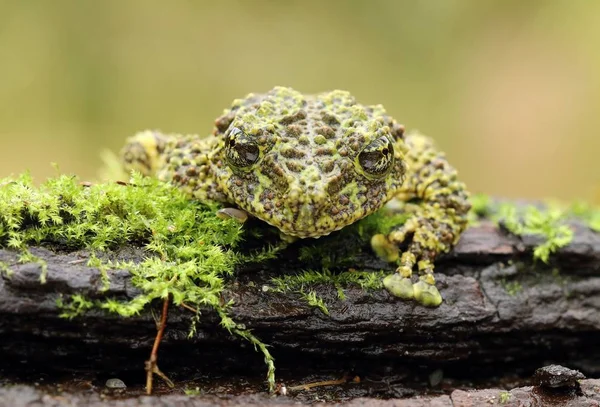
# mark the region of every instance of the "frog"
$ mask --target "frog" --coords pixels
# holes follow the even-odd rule
[[[289,240],[318,238],[335,232],[395,202],[397,209],[406,214],[406,221],[385,234],[377,233],[370,238],[371,246],[376,255],[397,268],[383,279],[383,286],[394,296],[432,307],[438,307],[443,301],[435,282],[433,261],[454,247],[467,225],[467,214],[470,208],[469,194],[464,183],[458,179],[457,172],[430,138],[418,132],[406,132],[405,127],[388,114],[382,105],[362,105],[347,91],[335,90],[314,94],[304,94],[289,87],[278,86],[265,93],[253,93],[234,101],[215,121],[212,133],[207,136],[171,134],[150,130],[140,132],[129,138],[121,152],[122,165],[127,172],[134,170],[172,184],[194,199],[205,202],[218,202],[224,206],[217,214],[245,221],[249,217],[257,218],[277,228],[283,237]]]

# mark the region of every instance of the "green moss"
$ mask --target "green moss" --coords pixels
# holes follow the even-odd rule
[[[47,275],[48,267],[46,262],[42,259],[37,256],[33,255],[27,248],[23,247],[20,249],[22,249],[18,259],[18,263],[22,264],[35,263],[39,265],[41,270],[40,277],[39,276],[40,283],[45,284],[47,279]]]
[[[589,227],[596,232],[600,232],[600,207],[584,202],[576,202],[570,206],[569,210],[572,214],[580,219]]]
[[[521,292],[522,292],[523,288],[520,282],[518,281],[508,281],[504,279],[503,278],[500,282],[502,286],[509,295],[514,297],[515,296]]]
[[[271,278],[272,290],[281,293],[296,293],[307,302],[308,305],[318,309],[326,315],[329,315],[329,311],[325,302],[312,288],[318,285],[328,285],[336,288],[339,300],[345,300],[346,297],[344,289],[350,286],[357,286],[365,290],[379,290],[383,288],[382,280],[385,274],[383,271],[376,272],[368,271],[357,271],[353,270],[337,273],[327,269],[319,270],[308,270],[296,275],[289,275]]]
[[[272,289],[277,292],[286,293],[294,292],[299,294],[309,302],[309,304],[314,306],[317,300],[311,302],[305,293],[307,287],[313,287],[317,285],[330,285],[335,287],[340,300],[345,300],[344,288],[351,286],[357,286],[364,290],[379,290],[383,288],[382,279],[386,273],[382,271],[377,272],[367,271],[357,271],[353,270],[337,273],[327,269],[320,270],[308,270],[296,275],[277,277],[271,278]],[[329,312],[322,311],[326,314]]]
[[[326,304],[309,288],[320,284],[335,286],[340,300],[345,300],[344,288],[354,285],[366,290],[378,290],[383,288],[382,281],[385,274],[383,271],[376,272],[370,271],[357,271],[353,270],[340,272],[340,270],[349,269],[357,263],[355,255],[369,249],[369,243],[372,236],[377,233],[388,234],[395,227],[402,225],[409,215],[403,213],[397,214],[384,208],[343,229],[332,236],[323,237],[310,244],[301,247],[299,253],[299,260],[307,267],[306,271],[296,275],[287,275],[270,279],[275,291],[282,293],[295,293],[306,300],[309,305],[319,308],[324,314],[328,315]]]
[[[492,219],[512,233],[519,236],[529,235],[540,238],[540,243],[534,247],[533,258],[548,263],[551,254],[555,252],[560,248],[568,245],[573,240],[573,231],[568,224],[569,219],[576,218],[582,220],[593,228],[600,218],[598,209],[594,210],[586,206],[568,207],[552,202],[547,202],[541,207],[530,205],[518,205],[507,202],[495,202],[486,195],[476,195],[473,200],[473,206],[469,217],[471,226],[481,218],[486,217]]]
[[[76,178],[63,175],[51,179],[36,188],[27,174],[15,179],[0,180],[0,247],[8,247],[20,251],[19,262],[36,262],[42,265],[41,282],[45,281],[47,269],[44,263],[27,249],[29,244],[39,244],[68,249],[88,248],[93,252],[88,264],[101,270],[104,290],[108,287],[111,270],[125,268],[131,272],[133,284],[142,290],[142,294],[126,302],[113,299],[89,300],[80,295],[58,300],[64,318],[74,318],[93,308],[99,308],[126,317],[138,314],[151,302],[170,296],[175,305],[185,304],[198,308],[211,307],[221,316],[221,325],[230,332],[251,342],[263,353],[268,369],[268,383],[274,385],[274,361],[264,344],[250,332],[227,317],[227,305],[221,305],[221,294],[226,276],[232,273],[236,264],[253,259],[263,259],[274,255],[274,250],[267,248],[257,254],[243,257],[233,251],[243,237],[241,226],[233,220],[221,220],[216,215],[217,206],[192,201],[180,191],[163,183],[134,174],[128,184],[106,183],[82,186]],[[149,256],[138,263],[101,261],[96,253],[119,247],[127,243],[143,245]]]
[[[492,207],[492,200],[490,196],[485,194],[473,194],[470,199],[471,203],[471,213],[478,217],[483,217],[488,216]]]
[[[226,277],[232,273],[236,265],[272,260],[289,244],[284,241],[243,254],[236,250],[243,237],[242,227],[233,220],[222,220],[216,216],[217,206],[193,201],[180,191],[153,179],[134,174],[128,183],[111,182],[96,184],[80,183],[77,178],[63,175],[55,177],[36,187],[27,173],[19,178],[0,180],[0,247],[9,247],[20,252],[19,262],[38,262],[42,269],[40,280],[45,282],[47,271],[46,264],[27,249],[29,245],[44,245],[69,250],[88,248],[91,254],[86,265],[99,269],[102,277],[102,292],[108,289],[112,270],[129,269],[132,283],[143,292],[127,302],[110,298],[91,300],[79,294],[57,300],[63,318],[75,318],[94,308],[128,317],[138,314],[152,302],[169,296],[175,305],[189,305],[199,310],[205,306],[214,309],[221,318],[221,325],[230,332],[247,340],[263,353],[268,368],[267,379],[272,388],[274,384],[274,361],[266,346],[249,331],[231,319],[226,312],[230,304],[223,305],[221,299]],[[321,239],[301,249],[300,258],[317,270],[272,281],[278,291],[296,291],[311,305],[328,314],[327,306],[310,286],[318,283],[335,285],[341,299],[345,298],[344,287],[354,284],[366,289],[380,289],[383,273],[349,271],[337,274],[329,271],[329,267],[341,268],[352,265],[354,254],[364,247],[374,233],[388,233],[391,228],[404,222],[406,215],[390,215],[381,211],[347,228],[335,237]],[[119,248],[126,244],[141,245],[149,255],[139,262],[111,261],[103,252]],[[195,335],[196,323],[200,317],[199,312],[191,318],[190,335]],[[107,157],[107,172],[116,177],[114,161]],[[248,230],[254,240],[260,240],[260,230]],[[9,275],[9,266],[1,264],[0,272]]]
[[[62,311],[60,317],[71,319],[82,315],[86,312],[94,307],[94,302],[87,299],[84,296],[76,294],[78,295],[72,295],[66,302],[62,295],[57,299],[57,305]]]
[[[315,291],[304,292],[302,289],[301,294],[302,298],[306,300],[309,306],[314,307],[320,310],[324,314],[328,316],[329,315],[329,311],[323,299],[317,295]]]
[[[474,194],[470,197],[471,205],[471,209],[467,215],[468,219],[469,226],[476,226],[479,222],[480,219],[489,216],[490,212],[492,208],[492,200],[490,196],[485,194]]]
[[[13,274],[13,272],[9,265],[6,263],[2,261],[0,261],[0,276],[4,275],[5,276],[10,278]]]
[[[203,393],[199,386],[194,388],[188,388],[184,389],[184,394],[188,396],[199,396],[203,395]]]
[[[101,274],[102,287],[102,291],[108,290],[110,284],[110,280],[108,272],[111,268],[112,264],[110,261],[103,261],[97,257],[95,253],[92,253],[88,261],[87,262],[87,266],[90,267],[95,268],[99,270]]]
[[[542,238],[542,242],[535,246],[533,254],[534,258],[542,261],[548,263],[550,254],[567,245],[573,240],[573,231],[570,226],[565,223],[568,218],[568,213],[562,209],[552,206],[542,209],[532,206],[527,206],[521,209],[512,204],[505,203],[500,205],[496,217],[507,230],[517,235],[532,235]]]
[[[233,333],[243,338],[253,344],[256,350],[260,350],[264,357],[264,361],[268,368],[267,375],[267,380],[270,390],[273,391],[275,387],[275,370],[274,359],[267,348],[267,346],[243,326],[236,323],[226,314],[225,310],[221,308],[217,310],[221,318],[221,326],[228,330],[231,333]],[[231,306],[231,303],[227,304]]]
[[[507,404],[511,397],[511,395],[508,391],[504,391],[500,393],[499,398],[499,403],[502,404]]]

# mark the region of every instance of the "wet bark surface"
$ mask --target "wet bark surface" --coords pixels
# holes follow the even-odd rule
[[[219,397],[219,404],[230,405],[256,399],[258,403],[280,404],[335,400],[358,404],[358,397],[429,397],[406,405],[466,405],[457,402],[466,388],[512,388],[511,396],[531,397],[535,388],[526,387],[534,370],[552,362],[579,369],[589,377],[600,377],[600,235],[575,222],[573,242],[552,256],[549,266],[531,260],[536,238],[511,236],[488,222],[467,230],[454,250],[437,263],[436,276],[444,304],[434,310],[394,298],[385,291],[364,291],[356,287],[344,288],[345,300],[339,300],[337,288],[326,285],[312,287],[328,306],[328,316],[293,293],[281,294],[268,289],[271,276],[298,273],[297,245],[293,245],[275,261],[240,270],[224,293],[224,301],[234,300],[229,315],[269,345],[278,367],[278,381],[289,386],[312,381],[359,376],[360,382],[301,392],[291,399],[271,398],[264,393],[262,356],[249,345],[218,326],[218,317],[204,309],[194,337],[188,338],[192,312],[172,307],[159,355],[159,367],[180,385],[175,391],[159,386],[160,397],[123,400],[121,405],[202,405],[214,402],[210,397]],[[31,383],[42,379],[54,390],[59,383],[69,383],[67,397],[88,397],[93,406],[106,379],[119,376],[131,385],[121,397],[138,395],[144,378],[143,361],[147,359],[157,329],[151,311],[127,319],[95,310],[71,321],[60,317],[56,302],[61,295],[82,294],[92,298],[131,299],[138,293],[125,270],[111,272],[110,288],[104,292],[99,271],[86,266],[87,251],[67,252],[51,248],[37,247],[30,250],[48,263],[48,282],[42,286],[39,282],[41,267],[37,264],[18,264],[16,253],[0,249],[0,260],[11,265],[13,276],[0,278],[0,400],[20,391],[34,397],[56,397],[47,388],[15,387],[6,383]],[[356,270],[393,270],[377,259],[366,249],[356,256]],[[194,399],[196,404],[188,404],[181,389],[201,387],[206,399]],[[113,255],[136,260],[145,256],[140,248],[126,247]],[[598,382],[590,381],[589,396],[572,394],[572,401],[578,403],[585,397],[598,400]],[[81,395],[77,386],[81,381],[92,394]],[[470,399],[489,393],[469,393]]]

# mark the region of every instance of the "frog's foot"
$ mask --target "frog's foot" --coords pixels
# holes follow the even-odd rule
[[[240,223],[245,223],[249,217],[249,213],[243,210],[236,208],[229,207],[227,208],[223,208],[218,210],[216,214],[218,218],[225,219],[230,219],[230,218],[234,219]]]
[[[433,274],[433,269],[430,262],[424,260],[419,262],[419,268],[420,276],[416,283],[412,283],[412,268],[406,265],[399,265],[396,273],[386,276],[383,281],[384,286],[391,294],[404,299],[413,299],[425,306],[437,307],[441,304],[442,298],[438,290],[435,285],[435,280]],[[405,252],[402,257],[415,257],[411,252]]]
[[[393,295],[403,299],[413,299],[425,306],[437,307],[441,304],[442,298],[438,290],[435,286],[435,279],[433,273],[433,265],[427,256],[423,254],[419,244],[414,242],[410,244],[408,249],[400,257],[398,247],[386,236],[380,234],[373,236],[371,243],[375,252],[383,259],[389,261],[396,261],[400,258],[398,267],[395,274],[386,276],[383,281],[384,287]],[[418,281],[414,283],[412,278],[413,269],[416,265],[420,275]]]

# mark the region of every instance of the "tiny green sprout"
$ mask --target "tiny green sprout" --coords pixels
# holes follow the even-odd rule
[[[511,397],[511,395],[508,391],[504,391],[499,394],[499,403],[502,404],[507,404]]]
[[[506,281],[505,279],[501,280],[501,284],[505,290],[509,295],[513,297],[520,293],[523,289],[523,288],[520,282],[516,281]]]
[[[329,311],[323,299],[316,294],[316,292],[311,290],[307,293],[301,290],[302,297],[306,300],[308,304],[312,307],[318,308],[322,313],[328,316],[329,315]]]
[[[485,194],[475,194],[470,197],[471,205],[471,209],[468,214],[468,222],[469,226],[477,226],[480,219],[489,216],[493,209],[492,200],[490,196]]]
[[[5,276],[9,278],[15,273],[13,271],[8,264],[2,261],[0,261],[0,276],[4,275]]]
[[[492,201],[490,196],[485,194],[473,194],[470,199],[471,203],[471,210],[475,215],[479,217],[483,217],[488,216],[492,208]]]
[[[95,253],[92,252],[86,266],[90,267],[95,268],[99,270],[101,274],[102,287],[102,291],[108,290],[110,283],[108,272],[111,268],[111,262],[105,262],[98,258]]]
[[[33,255],[30,251],[25,248],[24,247],[19,256],[18,261],[20,264],[35,263],[39,265],[41,270],[39,279],[41,284],[45,284],[47,280],[47,276],[48,268],[47,263],[42,259],[37,256]]]
[[[63,318],[72,319],[83,314],[94,307],[94,303],[88,300],[82,295],[77,294],[71,296],[68,301],[64,302],[62,294],[57,298],[56,303],[58,307],[61,311],[60,317]]]
[[[186,388],[184,391],[185,395],[190,396],[199,396],[203,394],[203,393],[200,388],[201,387],[196,386],[195,388]]]
[[[570,212],[575,216],[580,219],[591,229],[596,232],[600,232],[600,207],[584,202],[574,202],[570,208]]]

